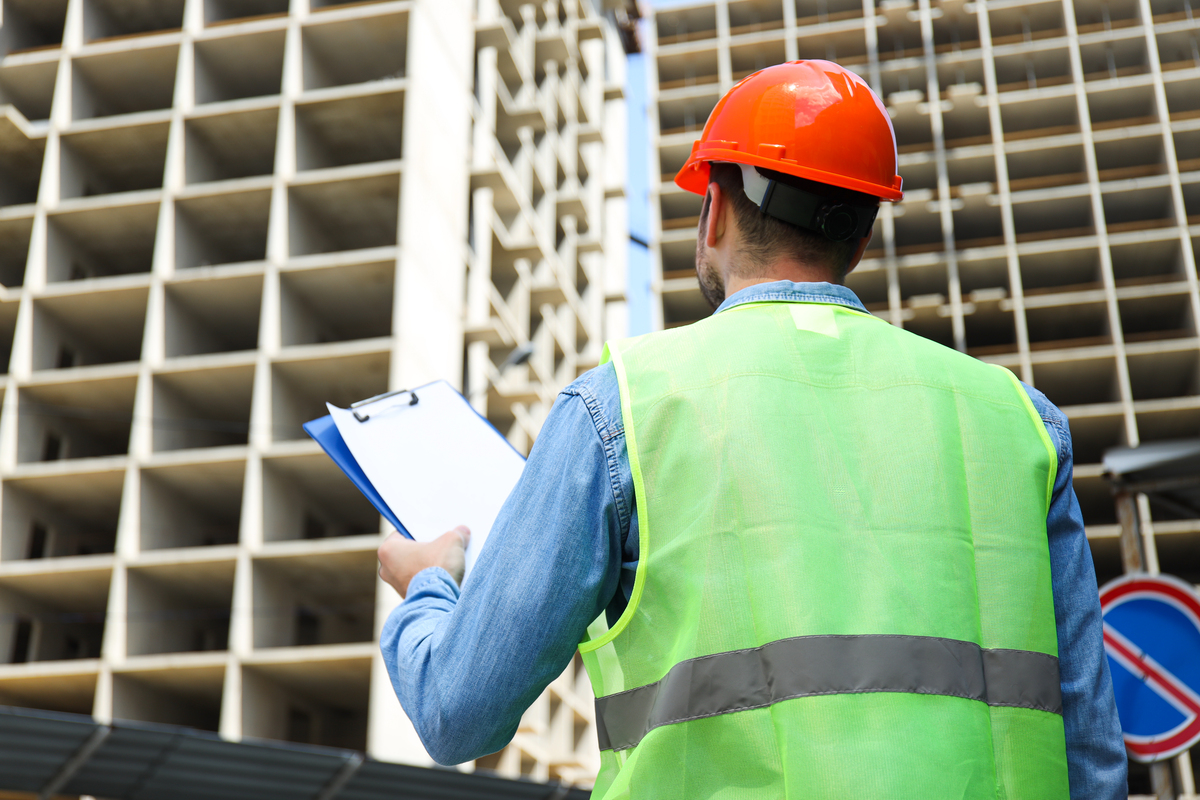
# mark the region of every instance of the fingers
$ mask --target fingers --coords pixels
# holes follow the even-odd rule
[[[434,540],[425,542],[412,541],[396,532],[391,533],[380,545],[377,552],[380,565],[379,576],[402,596],[406,596],[409,583],[414,576],[423,569],[436,566],[445,569],[457,583],[461,584],[465,569],[465,552],[470,540],[470,530],[465,526],[458,526]]]
[[[465,551],[469,543],[470,531],[466,526],[458,526],[452,530],[447,532],[434,543],[437,547],[438,552],[434,565],[442,567],[452,576],[456,583],[461,584],[465,570]]]
[[[450,538],[452,535],[457,537],[461,544],[464,550],[468,547],[470,539],[470,531],[468,527],[464,525],[460,525],[443,535],[442,539]]]
[[[403,557],[404,553],[414,544],[396,532],[392,532],[380,545],[377,554],[382,566],[389,568],[398,560]]]
[[[394,531],[381,543],[377,551],[377,556],[380,564],[379,575],[383,580],[397,590],[402,597],[406,595],[408,584],[413,574],[414,558],[419,555],[418,550],[422,546],[407,539]]]

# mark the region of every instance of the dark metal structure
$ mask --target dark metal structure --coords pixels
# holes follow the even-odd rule
[[[557,784],[545,784],[375,761],[356,751],[267,741],[233,743],[210,733],[182,727],[125,722],[103,725],[88,716],[0,707],[0,794],[45,800],[55,796],[90,795],[111,800],[386,800],[586,800],[590,792]]]
[[[642,53],[642,42],[638,24],[644,17],[640,3],[636,0],[606,0],[604,7],[614,22],[625,54]]]
[[[1153,546],[1144,534],[1137,506],[1137,496],[1144,493],[1157,508],[1185,518],[1200,518],[1200,439],[1178,439],[1148,443],[1133,447],[1120,447],[1106,450],[1103,460],[1105,474],[1111,484],[1116,502],[1118,519],[1121,526],[1121,554],[1125,572],[1144,571],[1149,563],[1158,560],[1146,549]]]

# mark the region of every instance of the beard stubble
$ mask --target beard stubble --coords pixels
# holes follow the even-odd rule
[[[706,256],[704,252],[703,243],[706,237],[708,203],[706,199],[699,224],[697,237],[695,262],[698,280],[702,294],[711,307],[715,311],[725,299],[725,287],[722,275]]]

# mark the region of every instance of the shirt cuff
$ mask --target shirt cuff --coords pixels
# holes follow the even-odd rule
[[[425,598],[446,600],[456,602],[460,593],[459,587],[450,574],[443,568],[435,566],[426,568],[417,573],[410,582],[405,600],[406,603]]]

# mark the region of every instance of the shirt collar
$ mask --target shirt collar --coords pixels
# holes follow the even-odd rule
[[[847,287],[826,282],[795,282],[782,280],[773,282],[752,285],[738,291],[725,299],[715,312],[718,313],[743,304],[774,301],[837,304],[866,313],[866,308],[856,295]]]

